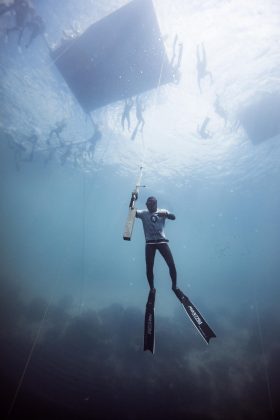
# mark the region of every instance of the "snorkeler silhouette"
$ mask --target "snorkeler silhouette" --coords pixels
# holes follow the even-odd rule
[[[61,165],[64,165],[67,159],[71,156],[72,152],[72,145],[73,147],[72,143],[70,143],[64,146],[63,147],[63,152],[61,156],[60,157],[60,161]]]
[[[210,118],[208,117],[206,117],[203,122],[201,126],[202,127],[197,126],[197,132],[201,138],[205,139],[212,138],[212,134],[207,130],[207,126],[210,120]]]
[[[141,100],[138,95],[136,98],[136,112],[137,124],[131,136],[131,139],[134,140],[138,132],[138,129],[142,134],[145,121],[142,113],[144,109]]]
[[[180,68],[182,59],[183,49],[183,43],[179,43],[178,46],[178,57],[176,65],[173,68],[173,70],[176,72]]]
[[[34,133],[29,136],[22,136],[19,142],[12,136],[11,135],[12,139],[9,145],[12,150],[14,151],[14,155],[16,167],[16,170],[19,171],[20,169],[20,163],[23,162],[30,162],[32,161],[34,157],[34,153],[38,144],[39,138],[37,134]]]
[[[218,95],[216,95],[216,99],[214,103],[214,107],[215,111],[224,121],[224,125],[226,126],[227,122],[227,114],[225,110],[220,103],[220,99]]]
[[[96,144],[102,138],[102,134],[97,124],[95,122],[95,131],[93,135],[87,140],[87,144],[89,145],[88,149],[88,153],[90,158],[93,158],[95,152]]]
[[[129,132],[130,130],[130,112],[133,105],[133,101],[132,98],[129,98],[125,100],[125,102],[124,107],[121,120],[122,128],[124,131],[125,127],[125,120],[127,123],[127,127]]]
[[[18,44],[20,44],[21,40],[22,37],[25,30],[26,29],[30,31],[30,34],[29,39],[25,46],[27,48],[29,47],[35,38],[39,35],[43,35],[45,31],[45,25],[42,18],[39,15],[35,14],[35,10],[32,10],[31,13],[32,16],[30,21],[26,22],[20,33],[19,39],[18,40]]]
[[[60,145],[61,146],[65,145],[64,144],[63,140],[60,135],[66,126],[66,124],[64,120],[56,122],[55,127],[52,129],[51,130],[46,141],[46,142],[50,146],[54,133],[59,141]]]
[[[201,58],[200,56],[199,45],[197,45],[196,55],[197,57],[197,66],[196,64],[197,70],[197,81],[199,88],[201,94],[201,80],[207,76],[211,77],[210,78],[211,84],[213,83],[213,79],[212,74],[208,69],[207,71],[207,64],[205,48],[203,42],[201,45]]]
[[[15,31],[19,32],[18,45],[20,42],[20,40],[26,23],[34,10],[29,1],[25,0],[15,0],[11,5],[7,6],[1,10],[0,14],[3,14],[11,10],[14,10],[15,14],[15,26],[14,26],[10,28],[6,29],[6,35],[8,36],[10,32],[15,32]]]
[[[26,140],[31,146],[31,150],[30,151],[28,159],[27,157],[26,160],[29,161],[33,161],[34,157],[34,155],[36,148],[38,144],[39,139],[38,135],[34,133],[35,134],[30,135]]]
[[[14,155],[16,167],[16,170],[19,171],[20,169],[20,162],[24,161],[27,151],[26,147],[22,144],[14,141],[12,148],[14,149]]]
[[[179,82],[180,78],[179,67],[180,69],[182,59],[183,49],[183,43],[179,43],[178,46],[178,56],[177,53],[177,44],[178,38],[177,33],[175,37],[174,36],[173,46],[173,50],[172,57],[170,63],[172,67],[173,73],[174,82],[177,83]],[[177,61],[175,65],[174,63],[175,59],[177,56]]]
[[[6,36],[8,37],[9,33],[17,31],[19,34],[17,43],[19,47],[25,30],[29,30],[30,35],[25,47],[28,48],[35,38],[39,35],[44,35],[45,29],[45,25],[41,16],[37,15],[35,10],[33,6],[30,1],[26,0],[14,0],[14,2],[10,5],[3,6],[0,10],[0,15],[4,14],[7,12],[14,10],[15,14],[15,26],[6,29]]]

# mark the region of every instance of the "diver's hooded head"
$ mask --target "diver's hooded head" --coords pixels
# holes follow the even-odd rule
[[[157,199],[155,197],[151,196],[150,198],[149,196],[146,202],[146,205],[149,211],[150,212],[152,213],[157,211]]]

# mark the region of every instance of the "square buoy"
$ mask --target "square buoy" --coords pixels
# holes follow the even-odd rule
[[[131,97],[173,81],[173,70],[166,54],[152,0],[134,0],[92,25],[81,35],[74,39],[66,40],[50,53],[52,58],[71,90],[82,107],[87,112],[105,106],[111,103]]]

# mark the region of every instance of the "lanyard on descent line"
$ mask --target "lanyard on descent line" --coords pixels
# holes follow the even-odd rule
[[[141,183],[143,168],[144,167],[140,166],[140,173],[137,181],[135,187],[136,188],[132,191],[129,205],[129,209],[127,219],[125,225],[123,236],[124,241],[125,240],[131,240],[135,218],[136,216],[136,211],[135,204],[138,198],[139,191],[140,187],[145,187],[145,185],[141,185]]]

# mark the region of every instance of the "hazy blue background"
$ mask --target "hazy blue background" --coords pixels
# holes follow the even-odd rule
[[[2,415],[12,418],[112,418],[137,419],[147,418],[232,419],[276,419],[279,415],[280,338],[279,287],[280,127],[276,136],[255,144],[238,122],[245,110],[261,98],[271,94],[279,98],[280,56],[280,5],[278,1],[210,1],[156,0],[154,4],[168,55],[172,55],[173,38],[177,34],[184,46],[180,82],[145,94],[144,133],[132,141],[128,131],[123,131],[120,122],[124,103],[116,103],[92,114],[103,134],[92,156],[82,151],[61,165],[59,152],[46,164],[46,138],[57,121],[64,119],[66,123],[62,136],[65,142],[84,141],[92,136],[92,126],[51,61],[44,41],[38,37],[29,48],[18,51],[15,33],[5,40],[4,31],[11,23],[12,15],[0,16],[0,136],[0,257],[1,277],[0,290]],[[156,195],[160,206],[176,213],[176,222],[167,221],[166,230],[178,270],[178,285],[197,305],[218,336],[207,346],[187,318],[180,304],[172,292],[168,271],[159,255],[155,261],[156,309],[156,354],[143,353],[143,324],[148,288],[145,275],[144,242],[141,223],[136,221],[132,242],[123,241],[122,234],[131,192],[134,187],[142,162],[145,188],[141,189],[137,207],[142,208],[148,195]],[[33,3],[46,23],[47,40],[52,47],[72,25],[82,32],[91,24],[124,5],[125,1],[38,1]],[[196,80],[196,46],[203,41],[205,45],[209,70],[213,73],[213,85],[203,79],[201,95]],[[16,160],[15,149],[34,133],[40,138],[32,162]],[[256,125],[264,138],[275,108],[271,107],[255,117]],[[196,134],[206,115],[210,118],[209,127],[213,138],[202,139]],[[216,94],[228,116],[227,125],[214,109]],[[260,115],[266,116],[260,128]],[[137,124],[132,110],[132,125]]]

